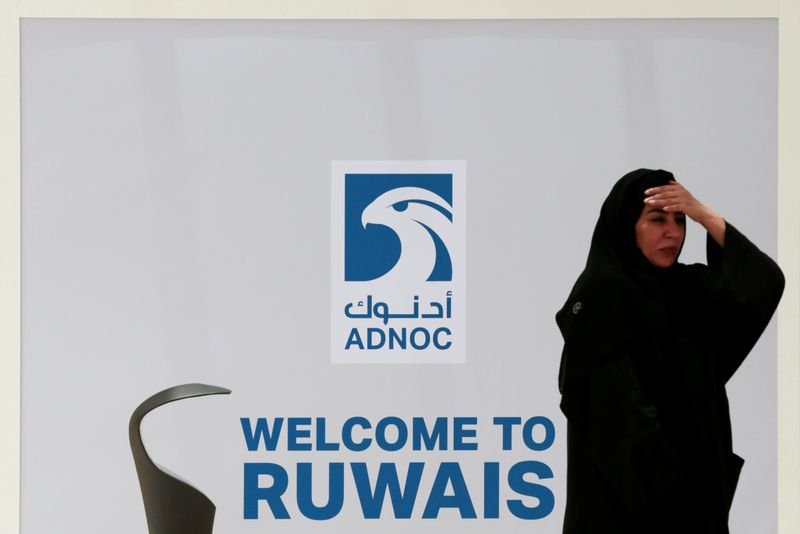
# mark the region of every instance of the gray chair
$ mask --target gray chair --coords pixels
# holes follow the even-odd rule
[[[140,425],[145,415],[159,406],[182,399],[217,394],[230,394],[230,390],[216,386],[201,384],[185,384],[166,389],[150,397],[140,404],[132,414],[129,424],[129,438],[144,503],[149,534],[211,534],[215,515],[215,504],[201,492],[176,476],[153,462],[145,449],[141,438]]]

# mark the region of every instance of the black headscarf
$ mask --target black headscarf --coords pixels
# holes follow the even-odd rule
[[[568,468],[564,532],[572,534],[591,531],[620,533],[673,532],[690,525],[692,532],[727,533],[727,515],[743,460],[732,453],[731,430],[725,385],[763,332],[780,299],[784,281],[779,267],[726,221],[724,248],[707,236],[707,264],[683,265],[676,262],[665,268],[652,265],[636,246],[635,225],[644,208],[644,190],[672,181],[670,172],[641,169],[621,177],[605,200],[593,235],[587,263],[556,319],[564,339],[559,379],[562,410],[568,420]],[[679,517],[672,513],[676,499],[686,504]]]
[[[674,180],[673,174],[660,170],[638,169],[623,176],[614,186],[603,204],[592,238],[591,245],[585,271],[616,269],[633,276],[641,275],[650,271],[657,272],[664,269],[651,266],[636,245],[635,238],[635,225],[641,214],[644,207],[644,192],[650,188],[667,184]]]
[[[644,320],[656,326],[665,313],[665,293],[676,287],[677,262],[668,268],[655,267],[644,256],[636,244],[635,225],[644,207],[644,191],[650,188],[667,184],[674,180],[673,174],[663,170],[638,169],[623,176],[614,186],[603,204],[595,227],[585,268],[576,282],[566,302],[556,315],[556,320],[566,342],[559,375],[559,385],[562,392],[621,344],[635,335],[635,326]],[[569,352],[592,354],[592,358],[581,357],[578,361],[570,361]]]

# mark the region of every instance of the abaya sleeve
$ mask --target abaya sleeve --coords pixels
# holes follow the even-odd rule
[[[712,320],[712,342],[716,347],[717,366],[725,382],[730,379],[753,347],[768,324],[780,300],[785,284],[784,276],[774,261],[761,251],[732,225],[726,222],[724,247],[720,247],[709,235],[707,239],[708,268],[706,282],[710,299],[709,313]]]
[[[637,323],[630,315],[634,309],[626,303],[627,285],[605,279],[583,283],[557,317],[565,342],[562,358],[560,382],[562,396],[561,407],[570,424],[570,440],[574,440],[576,448],[585,451],[577,456],[590,458],[609,488],[632,514],[663,497],[677,486],[681,471],[681,465],[676,452],[662,432],[656,407],[644,394],[634,366],[635,353],[642,345],[633,326]]]

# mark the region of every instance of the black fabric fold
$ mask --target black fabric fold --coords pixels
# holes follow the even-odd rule
[[[558,386],[562,396],[561,407],[568,420],[568,480],[564,532],[568,534],[666,532],[727,533],[728,512],[742,463],[732,450],[731,429],[725,385],[756,343],[777,307],[785,281],[779,267],[727,221],[723,248],[709,237],[707,247],[708,265],[684,265],[677,262],[667,268],[652,266],[636,247],[634,226],[642,210],[644,190],[673,180],[669,172],[640,169],[620,178],[601,208],[585,267],[555,319],[564,339]]]

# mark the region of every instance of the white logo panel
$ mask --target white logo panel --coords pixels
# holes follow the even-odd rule
[[[465,161],[337,161],[332,163],[332,241],[331,358],[333,363],[461,363],[465,361],[466,321],[465,244]]]

